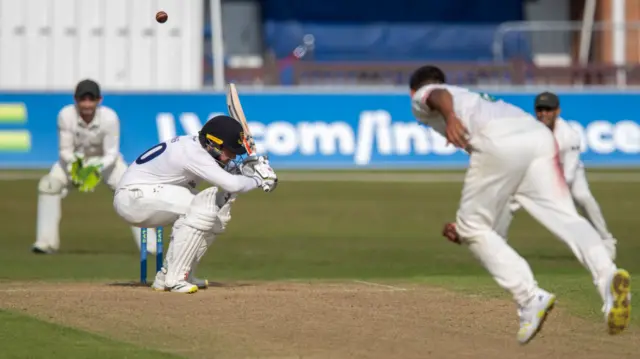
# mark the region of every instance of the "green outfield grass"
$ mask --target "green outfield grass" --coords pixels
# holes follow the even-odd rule
[[[3,324],[0,330],[0,344],[2,348],[2,358],[90,358],[113,359],[140,359],[153,358],[164,359],[179,358],[178,356],[150,350],[146,350],[136,346],[107,339],[93,334],[70,328],[37,320],[26,316],[0,310],[0,320]]]
[[[232,212],[233,219],[226,234],[214,243],[199,269],[199,275],[215,280],[338,279],[360,279],[384,282],[423,282],[460,291],[508,299],[464,248],[449,243],[440,236],[443,223],[454,219],[461,183],[407,183],[403,184],[330,182],[283,182],[275,193],[267,194],[258,192],[247,194],[238,200]],[[93,194],[72,193],[64,200],[60,253],[48,256],[31,254],[30,247],[34,240],[37,191],[37,180],[0,181],[1,215],[3,220],[0,281],[91,281],[104,282],[137,280],[139,271],[138,255],[129,229],[113,212],[111,191],[103,187]],[[510,235],[513,246],[530,262],[541,286],[556,292],[561,301],[576,303],[568,309],[579,315],[599,320],[600,303],[589,274],[573,257],[570,251],[525,213],[521,211],[516,217]],[[53,350],[53,357],[132,358],[170,357],[126,344],[113,342],[97,336],[32,319],[16,313],[0,311],[0,348],[14,354],[11,358],[44,357]],[[640,246],[637,204],[640,197],[640,183],[616,183],[592,182],[592,189],[602,207],[611,229],[619,240],[618,265],[640,274]],[[633,320],[638,323],[640,311],[634,311]],[[29,356],[30,350],[36,350],[37,356]],[[151,258],[149,265],[150,274],[154,264]],[[48,348],[39,353],[39,345]]]

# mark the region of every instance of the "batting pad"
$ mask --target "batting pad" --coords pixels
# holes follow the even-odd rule
[[[170,288],[174,286],[180,281],[186,280],[192,264],[196,258],[199,249],[206,245],[205,240],[205,232],[186,225],[183,223],[178,225],[178,228],[174,228],[173,239],[170,244],[170,248],[171,256],[167,255],[167,265],[168,265],[165,285]]]

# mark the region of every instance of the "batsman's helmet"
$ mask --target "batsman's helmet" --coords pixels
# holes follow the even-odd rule
[[[223,115],[219,115],[210,119],[202,128],[199,132],[199,141],[203,148],[217,160],[221,154],[222,149],[224,148],[238,155],[244,155],[247,151],[243,143],[244,135],[242,126],[238,121],[231,117]]]

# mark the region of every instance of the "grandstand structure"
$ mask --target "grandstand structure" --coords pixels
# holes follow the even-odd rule
[[[229,81],[275,85],[405,85],[411,71],[417,66],[426,62],[438,64],[446,71],[452,83],[471,85],[616,85],[623,86],[640,84],[640,0],[485,0],[479,1],[457,0],[401,0],[381,2],[374,6],[370,0],[308,0],[303,2],[292,0],[241,1],[222,0],[223,10],[243,6],[252,9],[249,16],[224,19],[225,48],[231,47],[230,40],[239,34],[236,43],[254,37],[254,47],[228,52],[225,76]],[[303,37],[310,34],[315,37],[314,49],[301,59],[292,58],[291,52],[303,42]],[[206,85],[212,81],[211,53],[210,46],[205,46],[204,76]],[[205,19],[205,43],[211,39],[209,19]]]
[[[373,2],[369,0],[108,0],[0,0],[0,90],[34,90],[57,91],[67,90],[80,80],[89,77],[98,80],[106,90],[175,91],[195,91],[214,88],[220,90],[226,82],[266,86],[405,86],[412,70],[425,63],[440,64],[453,84],[492,86],[564,85],[575,86],[632,86],[640,83],[640,0],[401,0]],[[154,20],[158,9],[169,13],[169,20],[161,25]]]

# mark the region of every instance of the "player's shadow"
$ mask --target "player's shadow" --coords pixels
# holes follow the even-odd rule
[[[144,283],[137,281],[130,281],[128,282],[118,282],[108,283],[107,286],[124,287],[151,287],[152,282]],[[252,284],[246,283],[231,283],[213,282],[209,281],[209,288],[226,288],[241,287],[252,286]]]
[[[131,254],[131,250],[123,250],[119,251],[109,250],[82,249],[68,249],[70,250],[65,250],[55,253],[63,255],[67,254],[74,255],[124,255]]]

